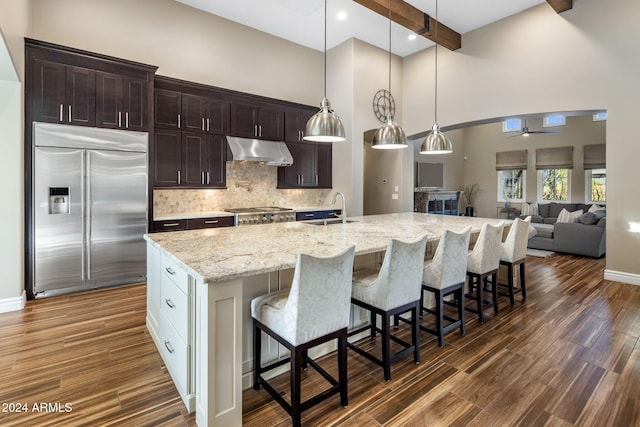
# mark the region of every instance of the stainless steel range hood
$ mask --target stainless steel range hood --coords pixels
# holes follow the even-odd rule
[[[277,166],[289,166],[293,164],[293,158],[284,142],[260,140],[256,139],[243,138],[227,136],[227,141],[233,157],[233,161],[245,161],[262,162],[268,165]]]

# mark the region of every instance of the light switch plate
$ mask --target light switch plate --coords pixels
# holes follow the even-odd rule
[[[392,195],[392,199],[398,200],[396,199],[398,199],[398,195],[397,193],[393,193]]]

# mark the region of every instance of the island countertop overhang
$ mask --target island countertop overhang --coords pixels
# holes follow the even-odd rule
[[[298,253],[302,252],[317,256],[330,256],[352,245],[356,245],[356,256],[385,250],[390,239],[412,240],[426,233],[429,241],[437,241],[444,229],[460,231],[471,225],[473,234],[479,232],[484,223],[499,224],[500,219],[435,215],[409,212],[389,214],[349,217],[350,222],[327,225],[314,225],[303,222],[292,222],[209,229],[146,234],[145,239],[180,264],[197,280],[211,284],[274,271],[289,269],[295,266]]]

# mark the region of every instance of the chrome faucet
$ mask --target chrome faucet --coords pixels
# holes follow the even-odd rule
[[[340,195],[342,198],[342,213],[341,215],[342,223],[346,223],[347,222],[346,201],[344,194],[339,191],[334,194],[332,201],[332,204],[335,205],[337,200],[337,196]]]

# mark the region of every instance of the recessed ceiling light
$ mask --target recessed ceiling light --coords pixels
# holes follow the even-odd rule
[[[417,39],[417,35],[415,34],[411,34],[408,36],[408,40],[412,41]]]
[[[339,11],[337,14],[337,19],[341,21],[346,20],[347,16],[347,13],[344,11]]]

